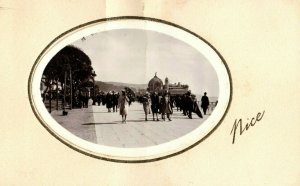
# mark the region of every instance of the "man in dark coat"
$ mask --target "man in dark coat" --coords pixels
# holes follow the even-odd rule
[[[108,112],[111,112],[111,108],[113,107],[113,98],[112,93],[113,92],[109,91],[106,96],[106,106],[108,110]]]
[[[177,95],[175,98],[175,102],[177,110],[178,112],[180,108],[180,112],[182,108],[180,107],[182,107],[181,104],[181,97]]]
[[[119,97],[118,93],[117,93],[114,91],[112,91],[112,98],[113,106],[112,104],[113,110],[113,112],[117,112],[118,101]]]
[[[151,96],[151,109],[153,116],[153,121],[155,121],[155,114],[156,116],[156,120],[159,121],[158,117],[159,109],[159,103],[160,105],[159,101],[159,97],[157,92],[154,92]]]
[[[188,91],[186,97],[187,113],[189,118],[192,119],[192,113],[194,109],[193,110],[194,103],[191,93],[191,91]]]
[[[205,115],[206,115],[206,112],[208,108],[209,104],[209,100],[207,96],[206,97],[207,93],[205,92],[203,97],[202,95],[201,102],[201,108],[202,108]]]
[[[169,93],[167,92],[165,93],[164,93],[161,99],[160,107],[161,115],[162,113],[162,118],[165,122],[165,115],[167,115],[168,120],[171,121],[172,121],[170,117],[170,116],[173,112],[171,105]]]
[[[101,104],[101,97],[100,93],[97,93],[96,97],[96,101],[98,104],[99,107]]]
[[[182,96],[181,103],[181,110],[183,111],[183,115],[186,116],[187,114],[187,94],[183,94]]]

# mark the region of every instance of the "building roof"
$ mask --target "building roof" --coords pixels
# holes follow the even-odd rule
[[[155,76],[149,81],[148,86],[151,90],[152,87],[156,87],[158,84],[161,88],[163,85],[163,81],[159,78],[158,78],[156,73],[155,72]]]

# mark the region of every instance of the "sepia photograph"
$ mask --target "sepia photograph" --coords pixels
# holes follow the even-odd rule
[[[300,108],[299,99],[300,84],[294,83],[299,81],[300,53],[300,6],[299,1],[220,1],[176,0],[153,1],[135,0],[116,1],[96,0],[86,2],[82,0],[42,1],[5,1],[0,1],[1,71],[1,142],[0,185],[123,185],[128,186],[164,185],[261,186],[300,185],[299,112]]]
[[[66,129],[75,135],[85,140],[98,144],[116,147],[144,147],[156,145],[167,142],[185,135],[202,124],[211,114],[217,105],[219,90],[218,79],[215,71],[203,55],[187,44],[168,35],[152,31],[133,29],[121,29],[97,33],[84,37],[60,50],[49,62],[44,70],[41,82],[41,97],[45,106],[53,118]]]
[[[167,22],[158,22],[154,20],[130,18],[121,20],[115,19],[87,24],[64,33],[50,44],[39,57],[35,65],[30,86],[32,105],[37,117],[48,131],[62,142],[80,151],[98,157],[111,159],[141,161],[165,157],[188,148],[204,139],[216,129],[225,114],[230,102],[231,87],[229,75],[225,62],[215,48],[199,36],[181,27],[172,25]]]

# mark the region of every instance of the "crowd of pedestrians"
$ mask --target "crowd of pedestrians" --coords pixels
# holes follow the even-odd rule
[[[120,92],[110,91],[106,93],[100,92],[95,96],[93,100],[93,104],[101,105],[105,105],[108,112],[118,112],[118,108],[120,114],[122,117],[122,123],[126,123],[126,119],[128,114],[128,108],[133,100],[137,98],[137,101],[141,103],[145,116],[145,121],[148,121],[151,116],[153,121],[167,120],[172,121],[171,115],[173,114],[173,109],[176,109],[181,112],[185,116],[191,119],[193,118],[193,113],[195,113],[198,117],[203,118],[203,116],[199,107],[198,102],[196,96],[189,91],[182,95],[171,96],[169,92],[165,91],[164,93],[160,93],[160,96],[157,91],[152,93],[146,92],[144,95],[135,97],[134,99],[130,96],[128,95],[127,91],[123,90]],[[201,99],[201,108],[205,116],[209,105],[209,99],[206,92],[205,92]],[[84,106],[87,106],[87,103],[83,103]],[[84,98],[82,99],[86,102]]]
[[[169,92],[165,91],[162,95],[159,96],[157,92],[153,92],[150,96],[150,93],[146,92],[143,96],[139,98],[139,102],[143,103],[143,107],[145,115],[145,121],[148,121],[148,115],[152,113],[153,121],[159,121],[159,117],[157,116],[161,115],[161,119],[165,121],[167,119],[172,122],[171,115],[173,114],[173,110],[176,106],[177,111],[182,111],[183,116],[189,116],[187,117],[191,119],[193,118],[192,113],[195,113],[198,117],[203,118],[203,116],[199,107],[198,102],[195,95],[190,92],[192,91],[189,91],[185,94],[181,95],[171,96]],[[203,111],[203,112],[205,116],[209,105],[209,99],[206,95],[208,94],[205,92],[201,99],[201,107]]]

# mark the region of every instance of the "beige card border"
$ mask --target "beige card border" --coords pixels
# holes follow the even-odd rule
[[[131,16],[122,16],[118,17],[112,17],[94,20],[77,26],[61,34],[54,39],[44,48],[35,61],[31,70],[30,75],[28,81],[28,94],[31,108],[33,111],[36,117],[46,130],[53,136],[61,142],[72,149],[85,155],[91,157],[98,159],[114,162],[125,163],[144,163],[162,160],[168,158],[178,155],[185,152],[194,147],[209,137],[219,126],[223,121],[229,110],[231,104],[233,91],[231,74],[228,65],[223,57],[215,47],[206,40],[200,36],[193,32],[183,27],[173,23],[163,20],[149,17]],[[46,51],[56,42],[66,35],[76,30],[91,24],[99,23],[107,21],[122,20],[122,19],[133,20],[144,20],[166,24],[170,26],[173,26],[191,34],[201,40],[214,50],[218,56],[221,60],[227,72],[229,80],[229,86],[230,91],[229,100],[228,104],[223,115],[219,121],[211,131],[198,141],[182,150],[171,154],[156,158],[143,160],[122,160],[98,156],[87,152],[73,146],[59,137],[59,136],[49,129],[45,121],[44,121],[35,107],[33,102],[32,91],[32,85],[33,75],[38,63],[41,59]]]

